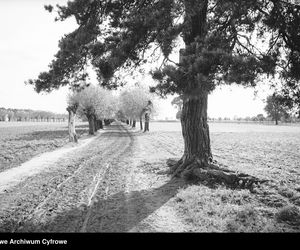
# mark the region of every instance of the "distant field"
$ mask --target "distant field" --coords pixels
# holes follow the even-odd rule
[[[0,172],[19,165],[24,162],[41,153],[53,150],[64,145],[68,142],[68,132],[67,123],[42,122],[36,123],[38,122],[29,123],[31,122],[0,122]],[[84,123],[78,123],[78,127],[77,131],[79,135],[87,131],[86,124]]]
[[[244,132],[242,133],[251,132],[273,132],[277,133],[281,132],[294,133],[300,133],[300,128],[299,124],[285,124],[276,126],[272,124],[246,123],[213,122],[209,122],[210,132]],[[181,131],[181,126],[180,122],[150,122],[150,131]]]

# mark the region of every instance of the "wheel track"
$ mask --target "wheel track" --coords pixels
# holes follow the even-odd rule
[[[91,185],[89,185],[89,188],[85,188],[79,193],[81,193],[87,190],[92,190],[91,192],[87,192],[90,194],[87,202],[90,206],[88,207],[87,212],[85,218],[83,222],[84,223],[81,227],[81,231],[85,231],[90,217],[92,212],[90,208],[94,201],[94,197],[97,192],[98,187],[101,182],[105,176],[110,167],[114,161],[120,157],[127,151],[130,146],[131,140],[128,140],[130,137],[130,134],[124,127],[118,125],[118,130],[121,132],[126,132],[129,136],[127,137],[122,136],[117,138],[110,145],[105,152],[105,154],[102,153],[101,156],[97,155],[88,161],[90,164],[84,164],[84,166],[88,167],[93,165],[93,161],[98,157],[100,157],[100,160],[96,162],[101,162],[101,166],[107,166],[105,167],[100,167]],[[55,204],[59,204],[63,199],[59,199],[62,193],[63,195],[61,198],[65,198],[67,194],[63,194],[60,190],[54,190],[54,193],[44,201],[42,205],[39,205],[40,210],[43,210],[42,207],[47,204],[47,201],[51,201],[52,205]],[[82,168],[81,171],[77,171],[70,180],[74,179],[74,178],[79,176],[86,168]],[[65,185],[67,193],[72,193],[72,182],[67,186]],[[31,217],[34,217],[38,209],[37,208]],[[113,151],[111,145],[117,145],[115,146]],[[54,200],[50,200],[53,196]],[[102,160],[106,158],[108,160]],[[78,196],[78,193],[75,194]],[[120,147],[120,149],[117,148]]]
[[[61,187],[66,184],[75,177],[76,177],[76,175],[80,173],[80,171],[84,169],[88,164],[88,163],[93,161],[96,158],[100,156],[96,155],[95,155],[91,158],[87,159],[80,163],[78,168],[69,176],[57,185],[52,192],[45,197],[33,210],[31,213],[31,214],[35,214],[37,211],[39,209],[44,205],[59,191],[60,191]],[[116,143],[114,140],[104,152],[103,150],[103,154],[104,154],[109,150],[108,148]]]
[[[106,200],[109,194],[107,193],[109,192],[111,183],[106,184],[107,182],[104,185],[104,186],[98,189],[98,186],[105,177],[108,181],[109,180],[113,180],[114,177],[113,172],[118,172],[118,176],[120,176],[120,166],[116,165],[112,170],[112,168],[108,168],[106,172],[103,175],[101,180],[97,183],[97,187],[93,193],[93,196],[91,196],[91,200],[90,205],[82,226],[80,232],[85,232],[89,231],[87,226],[91,226],[93,225],[89,225],[89,221],[93,213],[93,203],[98,200],[98,199],[100,195],[102,200]],[[125,149],[121,151],[118,155],[113,157],[110,163],[110,166],[114,164],[111,164],[117,159],[118,159],[124,155],[127,155],[128,153],[132,148],[134,141],[132,138],[132,134],[125,128],[127,127],[122,126],[123,131],[129,136],[130,140],[128,145],[123,148]],[[97,226],[97,232],[102,231],[103,227],[103,221],[101,220],[99,224]],[[101,211],[103,215],[104,214],[106,213],[108,204],[106,202]],[[120,186],[120,179],[118,179]],[[113,175],[112,179],[111,178]],[[114,189],[116,188],[115,186]],[[98,212],[100,211],[95,211]]]

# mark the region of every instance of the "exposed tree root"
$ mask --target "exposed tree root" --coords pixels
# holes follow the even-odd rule
[[[167,162],[167,164],[170,168],[170,174],[174,177],[182,177],[191,180],[209,183],[210,184],[223,184],[231,188],[252,189],[256,186],[267,181],[268,180],[262,180],[252,176],[246,174],[240,173],[230,170],[214,161],[208,164],[204,164],[204,163],[196,159],[189,160],[183,161],[183,159],[178,160],[170,159]]]

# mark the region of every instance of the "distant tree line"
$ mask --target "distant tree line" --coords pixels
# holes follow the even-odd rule
[[[231,121],[258,122],[274,122],[277,126],[279,122],[288,123],[295,123],[300,122],[299,112],[295,111],[287,102],[285,97],[283,95],[276,93],[272,93],[274,94],[268,96],[265,101],[266,105],[264,109],[268,116],[264,116],[263,114],[259,114],[255,116],[239,117],[236,116],[232,119],[228,117],[208,118],[209,121],[228,121],[233,120]],[[183,101],[179,95],[172,100],[171,104],[176,107],[178,111],[176,115],[176,119],[180,120],[182,111]]]
[[[9,109],[4,108],[0,108],[0,121],[13,122],[19,121],[28,122],[49,122],[60,121],[62,122],[67,120],[67,115],[65,114],[58,114],[51,112],[46,111],[42,111],[27,109],[15,109],[7,108]]]

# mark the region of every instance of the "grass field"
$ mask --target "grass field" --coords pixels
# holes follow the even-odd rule
[[[300,223],[300,126],[285,126],[227,123],[210,123],[211,143],[214,159],[234,170],[252,175],[270,181],[265,186],[252,193],[246,190],[231,190],[222,186],[212,189],[203,185],[191,185],[181,190],[177,195],[175,206],[179,211],[193,227],[192,231],[234,231],[254,232],[287,231],[299,231]],[[180,123],[152,123],[151,129],[155,135],[162,134],[166,145],[178,145],[176,151],[174,147],[170,150],[180,157],[182,153],[183,142],[180,129]]]
[[[38,123],[22,122],[0,122],[0,172],[10,168],[15,167],[41,153],[53,150],[64,145],[68,142],[68,134],[67,123],[52,123],[42,122]],[[79,123],[79,126],[77,130],[79,135],[86,133],[87,129],[84,123]]]

